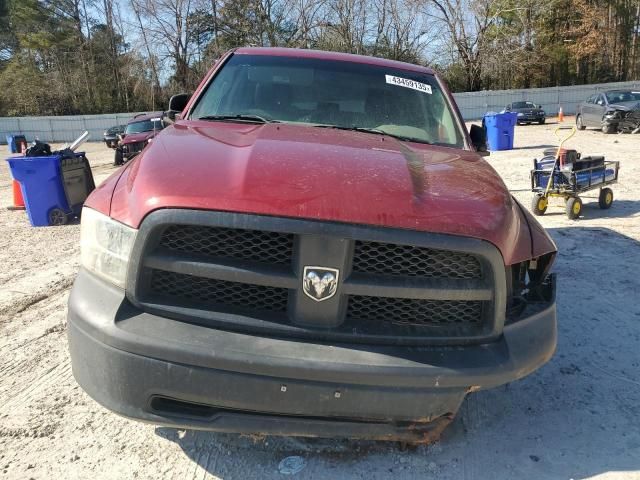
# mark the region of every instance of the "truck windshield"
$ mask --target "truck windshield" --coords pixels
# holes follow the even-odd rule
[[[312,126],[330,126],[368,130],[378,134],[383,132],[406,140],[458,147],[464,146],[463,137],[449,103],[434,76],[424,73],[351,62],[303,58],[236,54],[227,61],[200,97],[190,115],[190,119],[223,119],[228,116],[242,116],[246,119],[286,122]]]
[[[125,133],[128,134],[140,133],[155,130],[160,130],[163,128],[161,120],[145,120],[143,121],[129,123],[126,127]]]

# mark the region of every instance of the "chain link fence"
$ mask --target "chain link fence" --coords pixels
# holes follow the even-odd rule
[[[561,106],[565,115],[574,114],[579,103],[599,91],[616,89],[633,90],[640,90],[640,81],[573,86],[495,91],[467,92],[453,94],[465,120],[476,120],[482,118],[484,114],[491,111],[498,112],[504,109],[506,105],[513,102],[526,100],[542,106],[548,116],[556,116]],[[24,135],[29,143],[35,139],[49,142],[69,142],[75,139],[84,131],[89,131],[91,141],[101,141],[105,130],[116,125],[126,124],[136,113],[118,113],[114,114],[34,117],[0,117],[0,142],[5,144],[7,135]]]

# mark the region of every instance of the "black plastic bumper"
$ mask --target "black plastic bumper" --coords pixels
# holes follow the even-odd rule
[[[617,117],[611,117],[605,116],[602,121],[602,126],[613,126],[617,127],[620,123],[621,122],[621,118]]]
[[[387,438],[411,440],[428,430],[435,420],[452,417],[470,390],[495,386],[526,376],[549,360],[556,346],[556,317],[554,300],[530,316],[505,327],[503,336],[495,343],[460,347],[405,347],[310,343],[297,340],[268,338],[218,330],[156,316],[135,309],[126,299],[123,291],[81,270],[69,299],[68,330],[73,372],[78,383],[99,403],[121,415],[162,425],[232,432],[343,437]]]
[[[521,123],[526,122],[530,123],[533,122],[539,122],[547,119],[546,118],[545,116],[536,116],[532,115],[530,116],[517,117],[517,122]]]

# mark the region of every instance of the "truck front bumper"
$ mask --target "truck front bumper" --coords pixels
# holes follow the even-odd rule
[[[556,315],[554,299],[526,317],[506,326],[499,340],[489,344],[454,347],[407,347],[312,343],[298,340],[269,338],[219,330],[152,315],[138,310],[128,302],[123,291],[82,270],[75,283],[69,300],[68,335],[74,376],[83,389],[100,404],[124,416],[161,425],[237,433],[389,439],[407,441],[427,441],[453,417],[468,392],[498,385],[526,376],[552,358],[556,345]]]

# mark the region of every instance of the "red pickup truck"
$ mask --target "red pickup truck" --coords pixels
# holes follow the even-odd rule
[[[523,378],[549,360],[556,347],[556,315],[552,266],[557,248],[539,223],[512,197],[495,171],[480,157],[486,154],[484,132],[475,126],[469,134],[448,89],[433,71],[421,66],[349,54],[271,48],[239,48],[221,57],[193,95],[172,97],[170,110],[182,112],[137,156],[96,189],[86,202],[81,221],[81,268],[69,299],[68,332],[73,371],[78,382],[97,402],[124,416],[162,425],[229,432],[384,439],[417,442],[432,441],[456,413],[467,393]]]
[[[140,114],[131,119],[127,124],[119,142],[115,145],[114,161],[114,165],[118,166],[123,164],[142,151],[147,144],[165,127],[162,121],[163,112],[151,112],[153,113]]]

